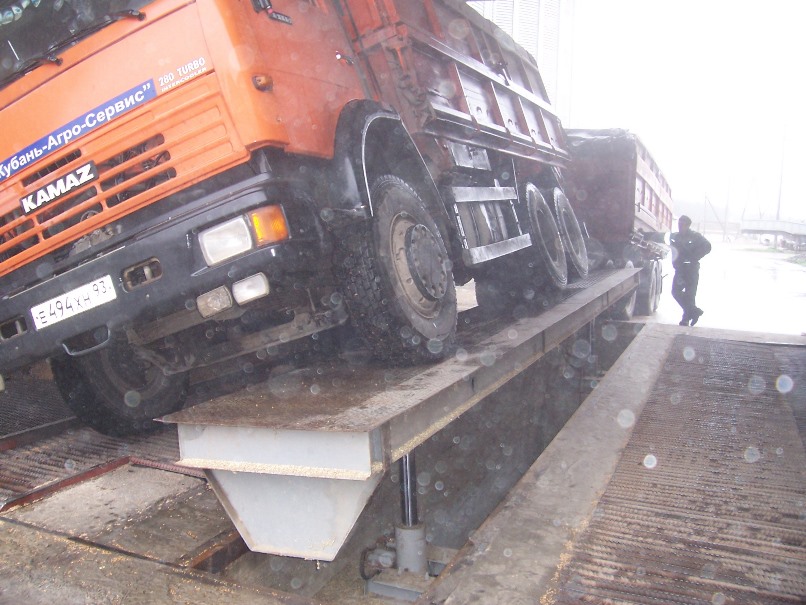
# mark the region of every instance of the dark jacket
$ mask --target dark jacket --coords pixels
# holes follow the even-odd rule
[[[711,245],[709,241],[699,233],[691,230],[684,233],[676,232],[671,234],[670,239],[671,245],[673,249],[673,267],[677,268],[682,265],[694,265],[699,266],[699,260],[711,251]]]

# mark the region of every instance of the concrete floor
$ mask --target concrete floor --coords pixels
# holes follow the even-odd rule
[[[447,435],[428,444],[433,453],[422,456],[424,512],[434,521],[430,538],[461,549],[459,556],[421,603],[549,603],[559,595],[559,567],[587,527],[630,435],[628,430],[607,431],[607,426],[628,411],[638,420],[659,361],[637,348],[605,378],[611,387],[602,382],[531,469],[520,457],[516,463],[508,439],[518,416],[507,411],[506,403],[541,393],[541,384],[513,385],[514,391]],[[312,592],[313,583],[294,581],[304,577],[264,558],[259,564],[250,565],[248,556],[227,572],[227,580],[166,567],[149,559],[132,558],[70,538],[62,527],[39,527],[30,510],[28,520],[4,518],[0,575],[11,582],[0,582],[0,603],[123,603],[179,602],[194,603],[390,603],[363,595],[352,564],[332,579]],[[806,331],[802,309],[806,290],[806,268],[784,262],[787,255],[749,248],[747,244],[722,245],[715,241],[714,252],[703,260],[698,304],[707,311],[695,329],[676,328],[680,312],[670,294],[672,268],[668,267],[661,307],[652,322],[672,324],[659,329],[667,334],[689,333],[712,337],[709,327],[760,331],[739,336],[754,343],[774,340],[769,334],[799,334]],[[490,488],[506,500],[492,516],[472,505],[475,481],[462,481],[463,474],[472,470],[488,477]],[[397,519],[396,482],[391,473],[385,484],[387,502],[377,520],[379,529],[389,528]],[[260,576],[267,561],[286,581],[279,592]],[[492,450],[477,453],[474,436],[487,433]],[[713,590],[703,602],[738,603]],[[317,574],[314,562],[299,562],[297,566],[307,574]],[[459,304],[472,307],[472,291],[465,289]],[[534,428],[548,425],[543,419],[524,424]],[[790,603],[806,597],[806,592],[791,595]],[[99,519],[112,510],[102,507],[95,514]],[[562,354],[554,363],[554,374],[562,366]],[[181,486],[167,486],[168,498]],[[522,472],[527,472],[516,488],[512,488]],[[568,407],[557,418],[574,411]],[[662,338],[657,332],[644,338]],[[541,437],[547,444],[553,434]],[[480,530],[466,529],[482,523]],[[791,340],[804,347],[803,339]],[[453,509],[446,502],[456,499]]]

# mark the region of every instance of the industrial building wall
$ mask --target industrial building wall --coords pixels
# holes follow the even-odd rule
[[[573,18],[574,0],[470,0],[468,4],[513,37],[516,41],[535,57],[552,103],[563,121],[567,123],[570,110],[570,97],[571,67],[573,40]]]

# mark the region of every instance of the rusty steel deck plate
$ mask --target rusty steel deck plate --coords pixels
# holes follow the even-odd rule
[[[555,603],[700,603],[721,605],[731,603],[802,603],[806,601],[806,457],[804,453],[806,393],[806,348],[676,336],[663,370],[636,425],[631,440],[585,531],[578,537],[560,575]]]
[[[513,372],[517,373],[605,310],[637,285],[637,269],[599,271],[560,295],[553,305],[537,315],[484,321],[475,312],[460,315],[456,354],[437,365],[413,367],[392,367],[362,359],[354,363],[349,360],[331,360],[289,372],[276,373],[266,381],[171,414],[165,420],[176,424],[259,427],[294,430],[335,431],[369,431],[404,415],[436,398],[450,396],[454,391],[462,402],[488,385],[492,388]],[[470,393],[466,396],[457,393],[463,389]]]

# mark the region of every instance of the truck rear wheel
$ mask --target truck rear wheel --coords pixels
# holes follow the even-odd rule
[[[442,233],[416,192],[407,184],[396,176],[386,175],[376,180],[370,191],[374,213],[373,221],[349,233],[339,242],[340,256],[336,263],[345,291],[346,303],[354,326],[365,339],[378,359],[393,359],[414,363],[437,360],[446,356],[452,348],[455,337],[458,312],[452,267]]]
[[[584,279],[588,275],[589,263],[585,240],[581,228],[571,205],[568,199],[559,187],[555,187],[552,193],[559,231],[567,258],[569,271],[578,277]]]
[[[55,381],[66,404],[80,420],[99,432],[113,436],[120,436],[153,430],[159,426],[153,419],[181,409],[187,396],[188,379],[186,374],[166,375],[150,362],[136,355],[134,350],[120,337],[99,351],[79,357],[53,358],[51,364]]]
[[[663,290],[663,281],[662,265],[661,261],[655,261],[656,285],[656,289],[655,298],[653,302],[653,313],[656,312],[659,306],[661,297]]]
[[[638,295],[638,288],[632,290],[632,292],[618,300],[610,309],[609,316],[613,319],[627,321],[631,320],[635,314]],[[633,264],[632,261],[627,260],[624,265],[625,268],[632,268]]]
[[[641,281],[637,291],[636,314],[646,316],[653,315],[657,308],[658,294],[658,288],[657,261],[651,261],[641,272]]]
[[[558,289],[564,289],[568,281],[568,269],[565,251],[557,223],[549,206],[542,194],[533,183],[527,183],[524,190],[524,196],[527,206],[530,222],[530,235],[532,239],[532,245],[529,249],[532,253],[529,261],[530,269],[546,282]]]

